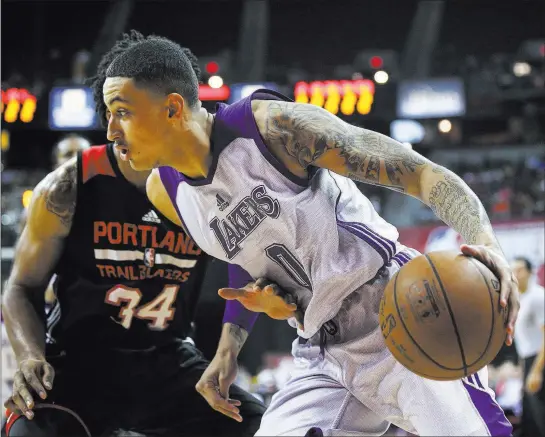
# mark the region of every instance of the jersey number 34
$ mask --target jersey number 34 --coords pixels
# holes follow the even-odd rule
[[[168,326],[168,322],[174,318],[175,309],[173,305],[180,287],[176,285],[169,285],[165,286],[160,294],[150,302],[140,306],[139,305],[142,298],[142,293],[139,289],[127,287],[123,285],[116,285],[106,293],[105,302],[111,305],[121,307],[118,316],[120,321],[119,322],[124,328],[129,329],[132,323],[134,317],[145,320],[150,320],[149,328],[156,330],[165,330]]]

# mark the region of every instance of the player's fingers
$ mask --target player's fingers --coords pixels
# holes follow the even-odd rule
[[[13,400],[12,396],[10,396],[4,403],[4,407],[11,412],[12,412],[16,414],[22,414],[22,412],[17,406]]]
[[[34,405],[34,400],[28,389],[27,383],[24,375],[22,371],[17,371],[13,378],[13,395],[15,401],[15,396],[18,396],[22,398],[22,394],[26,395],[25,396],[27,401],[29,401],[32,406]]]
[[[462,244],[460,247],[461,252],[465,255],[472,256],[476,258],[480,259],[482,254],[478,247],[472,245]]]
[[[34,400],[29,390],[24,386],[23,386],[19,389],[18,393],[25,403],[26,405],[29,409],[33,409],[34,407]]]
[[[255,282],[253,286],[253,288],[254,290],[263,288],[270,284],[270,281],[266,278],[258,278]]]
[[[218,395],[214,400],[213,404],[213,408],[217,410],[221,410],[230,412],[230,413],[238,415],[240,411],[237,405],[232,405],[229,401],[224,399],[220,396]]]
[[[290,313],[288,314],[294,313],[297,309],[297,305],[293,304],[289,304],[285,303],[285,307],[284,308],[285,312]]]
[[[509,345],[511,345],[513,341],[515,328],[515,324],[517,319],[520,307],[519,294],[518,290],[515,286],[515,288],[511,293],[509,297],[509,304],[508,308],[509,310],[507,330],[508,328],[508,337]]]
[[[17,393],[15,393],[12,397],[13,402],[14,402],[20,412],[21,411],[29,420],[33,420],[34,414],[27,406],[21,396]]]
[[[491,253],[484,246],[462,245],[461,248],[462,253],[467,256],[470,256],[478,260],[491,270],[497,277],[501,280],[500,276],[501,274],[493,257],[491,257]]]
[[[228,399],[222,396],[220,392],[218,387],[207,390],[207,399],[212,408],[219,411],[227,411],[233,414],[239,414],[239,410],[237,405],[232,404]]]
[[[267,285],[267,286],[263,288],[263,292],[268,296],[272,296],[276,294],[275,293],[274,289],[271,285]]]
[[[231,398],[228,400],[229,404],[236,406],[240,406],[241,405],[241,401],[236,399]]]
[[[238,422],[242,422],[242,417],[238,412],[236,413],[232,411],[220,407],[216,410],[224,415],[231,418],[237,421]]]
[[[512,274],[508,268],[497,269],[499,271],[494,272],[497,276],[500,281],[500,304],[504,307],[506,307],[511,295],[516,289],[516,285],[512,278]]]
[[[212,387],[211,388],[208,384],[205,386],[196,386],[197,390],[204,398],[212,408],[216,409],[217,399],[219,396],[216,390]]]
[[[48,363],[44,363],[43,368],[43,373],[42,380],[43,384],[47,390],[51,390],[52,389],[55,376],[55,371],[53,367]]]
[[[278,305],[274,307],[270,314],[268,314],[271,318],[283,320],[296,316],[295,312],[297,308],[295,305],[289,305],[282,302]]]
[[[242,289],[227,288],[223,288],[218,291],[219,296],[227,300],[233,300],[246,297],[246,293],[248,292]]]
[[[27,384],[44,400],[47,396],[45,389],[41,383],[38,377],[35,372],[35,367],[26,367],[22,369],[23,374]]]

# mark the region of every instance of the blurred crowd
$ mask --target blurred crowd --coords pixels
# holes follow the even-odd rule
[[[492,221],[516,220],[540,217],[545,214],[545,153],[525,157],[521,157],[517,162],[511,159],[503,159],[485,158],[474,163],[463,162],[451,163],[445,165],[461,177],[476,193],[483,203]],[[360,184],[360,188],[372,202],[379,213],[383,214],[386,219],[395,223],[397,218],[388,216],[388,211],[384,207],[392,194],[383,188]],[[412,215],[412,222],[409,226],[432,224],[437,223],[438,219],[428,207],[422,204],[417,214]],[[403,211],[396,209],[395,214],[403,215]]]

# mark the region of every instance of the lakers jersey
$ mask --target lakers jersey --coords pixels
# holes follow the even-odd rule
[[[353,291],[374,277],[381,267],[390,263],[398,251],[398,231],[378,215],[372,205],[351,180],[325,169],[318,169],[307,180],[294,176],[269,152],[260,135],[251,108],[251,100],[289,100],[285,97],[272,91],[260,90],[232,105],[220,104],[217,109],[211,140],[213,159],[207,179],[191,180],[170,167],[159,168],[160,176],[185,227],[199,247],[212,256],[240,266],[254,278],[265,277],[273,281],[296,298],[298,307],[305,310],[304,329],[298,334],[309,339],[326,322],[336,315],[344,299]]]

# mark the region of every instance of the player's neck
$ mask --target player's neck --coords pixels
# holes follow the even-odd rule
[[[519,282],[519,291],[521,294],[525,293],[528,289],[528,285],[529,281],[527,280],[524,282]]]
[[[211,136],[214,120],[214,116],[201,107],[200,110],[192,115],[191,119],[186,122],[186,128],[178,137],[173,147],[169,148],[172,152],[167,162],[169,166],[174,168],[186,176],[193,179],[198,179],[207,177],[212,162],[211,143]]]

